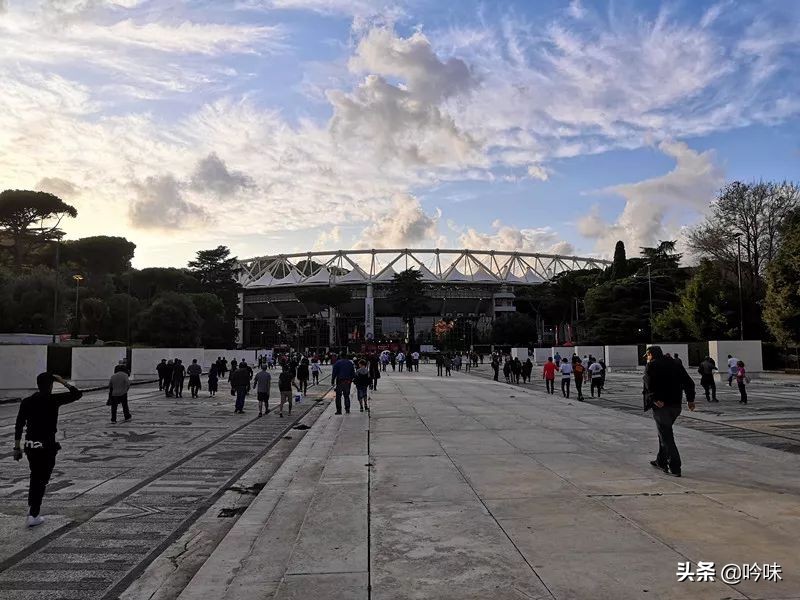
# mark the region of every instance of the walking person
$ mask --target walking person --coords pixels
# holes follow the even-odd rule
[[[681,477],[682,467],[681,458],[674,439],[673,424],[681,413],[682,399],[685,393],[689,411],[695,411],[695,384],[682,365],[671,359],[666,358],[660,346],[650,346],[645,354],[647,362],[643,379],[643,405],[645,411],[652,409],[658,432],[659,450],[656,459],[650,462],[653,467],[658,468],[677,477]]]
[[[109,395],[107,405],[111,407],[111,423],[117,423],[117,407],[120,403],[122,406],[124,421],[127,422],[132,418],[129,409],[127,396],[130,386],[130,381],[127,372],[123,370],[116,370],[109,380]]]
[[[499,373],[500,367],[499,360],[496,356],[492,356],[491,367],[493,371],[493,381],[499,381]]]
[[[532,374],[533,364],[529,357],[522,366],[522,371],[523,383],[530,383]]]
[[[302,394],[305,395],[307,394],[308,384],[310,373],[309,360],[305,356],[301,361],[297,368],[297,377],[299,388]]]
[[[300,389],[295,380],[294,375],[290,368],[287,364],[284,364],[278,378],[278,385],[280,397],[279,412],[279,417],[283,417],[283,405],[288,402],[288,414],[291,415],[293,403],[292,394],[292,389],[293,387],[300,391]]]
[[[546,383],[546,390],[548,394],[554,394],[554,385],[556,366],[553,360],[553,357],[548,357],[548,358],[543,367],[542,377]]]
[[[36,380],[38,391],[21,401],[15,423],[13,459],[19,461],[23,456],[22,435],[25,428],[24,453],[28,460],[30,471],[28,498],[29,511],[26,520],[26,525],[31,528],[44,523],[44,518],[39,515],[45,491],[55,465],[56,456],[61,447],[56,438],[59,408],[80,399],[83,393],[57,375],[46,372],[38,375]],[[54,381],[67,388],[67,392],[53,394],[52,390]]]
[[[561,362],[560,368],[561,378],[561,387],[562,395],[566,398],[570,398],[570,382],[572,378],[572,374],[573,370],[568,358],[564,357]]]
[[[359,367],[356,371],[353,381],[355,385],[357,393],[357,399],[359,403],[360,412],[369,411],[368,400],[368,393],[371,383],[371,378],[369,369],[366,360],[362,359],[358,362]]]
[[[398,353],[397,358],[398,370],[399,372],[403,372],[404,365],[405,361],[405,355],[402,351]]]
[[[178,398],[182,398],[182,393],[184,384],[186,369],[180,359],[175,359],[172,376],[173,384],[172,390],[175,397]]]
[[[378,357],[375,355],[369,356],[368,363],[371,381],[371,388],[373,391],[377,391],[377,382],[381,377]]]
[[[744,361],[739,360],[737,363],[737,369],[736,378],[737,384],[740,394],[740,403],[747,404],[748,398],[746,388],[746,384],[751,382],[746,373]]]
[[[197,359],[193,359],[192,364],[187,369],[187,373],[189,377],[189,383],[188,385],[192,398],[198,398],[198,394],[201,387],[201,381],[202,367],[197,363]]]
[[[453,366],[452,362],[452,358],[450,354],[449,353],[444,356],[444,360],[445,376],[451,376],[451,370]]]
[[[600,398],[603,386],[604,370],[602,365],[598,362],[592,362],[589,368],[589,375],[591,383],[590,391],[593,398],[595,395],[595,389],[597,392],[597,397]]]
[[[174,363],[172,359],[167,361],[163,371],[164,373],[164,387],[165,397],[172,397],[173,379]]]
[[[259,410],[258,417],[269,413],[269,402],[271,379],[271,374],[267,371],[268,366],[266,362],[262,362],[259,372],[256,374],[253,382],[256,389],[259,406]]]
[[[582,386],[584,381],[585,369],[580,359],[576,356],[574,356],[572,366],[573,375],[578,401],[584,402],[584,397],[582,393]]]
[[[311,376],[312,374],[312,381],[314,385],[319,385],[319,380],[321,369],[318,359],[312,359],[310,366]]]
[[[727,358],[728,372],[728,381],[729,387],[732,386],[732,381],[736,377],[738,370],[738,359],[729,354]]]
[[[507,359],[506,359],[503,366],[503,372],[506,382],[507,383],[511,383],[511,361]]]
[[[219,374],[219,370],[218,363],[216,363],[211,365],[209,371],[207,385],[208,383],[209,396],[213,398],[218,390]]]
[[[232,394],[236,397],[234,414],[243,414],[245,399],[250,386],[250,374],[246,365],[239,366],[237,362],[237,367],[235,371],[231,371],[229,379],[231,386]]]
[[[157,365],[156,370],[158,375],[159,391],[163,391],[165,383],[165,372],[167,364],[167,359],[162,359],[160,363]]]
[[[698,368],[698,372],[701,376],[700,383],[704,390],[707,402],[718,402],[716,391],[716,384],[714,378],[714,371],[718,370],[714,360],[708,355],[701,363]]]
[[[331,385],[335,387],[335,393],[336,415],[342,415],[342,397],[344,397],[344,405],[346,414],[350,414],[350,396],[351,384],[355,376],[355,368],[352,361],[347,359],[344,352],[332,368]]]
[[[418,351],[414,351],[412,354],[412,362],[415,373],[419,371],[419,363],[420,355]]]
[[[440,353],[436,355],[435,362],[437,370],[437,376],[443,376],[444,359],[441,353]]]

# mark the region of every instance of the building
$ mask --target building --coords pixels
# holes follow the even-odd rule
[[[430,249],[373,249],[301,253],[254,258],[240,261],[240,310],[242,317],[238,325],[241,344],[246,347],[340,348],[344,346],[357,347],[367,342],[394,345],[407,342],[407,328],[400,311],[388,298],[394,275],[409,268],[418,270],[426,289],[424,313],[415,319],[417,343],[429,342],[433,324],[441,318],[451,318],[458,321],[464,340],[488,329],[496,316],[514,311],[515,288],[537,285],[565,271],[606,267],[610,262],[594,258],[515,252]]]

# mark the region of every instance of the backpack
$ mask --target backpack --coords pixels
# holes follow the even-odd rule
[[[576,376],[580,375],[581,376],[584,374],[585,370],[582,364],[580,363],[575,363],[573,370],[573,371]]]

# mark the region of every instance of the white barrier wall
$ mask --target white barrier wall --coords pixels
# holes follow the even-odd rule
[[[604,346],[586,345],[580,345],[575,348],[575,351],[582,359],[584,355],[588,356],[589,355],[593,356],[596,360],[605,360],[605,353]]]
[[[114,368],[125,358],[127,349],[123,347],[74,347],[72,351],[71,364],[71,380],[76,382],[108,380],[114,372]]]
[[[655,345],[660,346],[664,354],[670,353],[674,357],[677,352],[679,356],[685,368],[689,366],[688,359],[688,344],[674,343],[662,343],[656,342],[648,345]]]
[[[567,347],[561,346],[559,347],[552,347],[551,352],[549,356],[554,356],[557,352],[561,358],[566,357],[570,359],[575,351],[575,347]]]
[[[639,354],[637,345],[612,345],[610,346],[605,346],[605,354],[606,366],[610,368],[636,368],[639,363]]]
[[[749,373],[756,373],[764,371],[763,367],[762,344],[760,340],[746,340],[742,341],[709,341],[709,355],[714,359],[721,375],[727,373],[727,356],[729,354],[745,363],[745,370]]]
[[[198,357],[198,361],[200,362],[204,372],[207,372],[211,365],[216,361],[218,357],[223,357],[230,363],[230,359],[242,351],[218,349],[204,349],[202,357]]]
[[[512,358],[517,358],[524,363],[528,359],[529,355],[527,348],[511,348],[511,354]]]
[[[188,366],[195,357],[199,361],[203,359],[204,348],[132,348],[132,372],[131,374],[133,378],[147,376],[157,376],[156,366],[162,359],[173,360],[177,358],[183,361],[184,366]]]
[[[534,352],[533,359],[536,365],[541,365],[545,363],[548,357],[552,356],[552,348],[533,348]]]
[[[36,376],[47,370],[47,345],[0,345],[0,389],[36,389]]]

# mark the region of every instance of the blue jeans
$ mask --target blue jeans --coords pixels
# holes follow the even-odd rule
[[[247,394],[248,389],[244,387],[240,387],[236,389],[236,398],[235,409],[241,411],[244,407],[245,398]]]
[[[341,413],[342,408],[341,404],[342,396],[344,396],[344,403],[345,409],[348,413],[350,410],[350,395],[351,383],[349,382],[345,384],[337,382],[336,387],[336,397],[335,395],[336,412]]]

